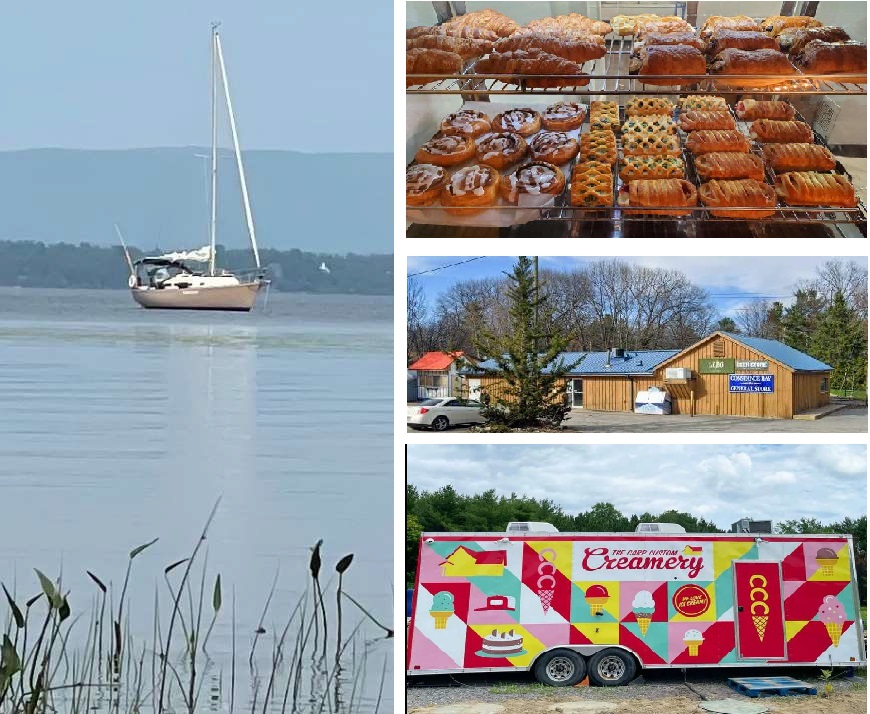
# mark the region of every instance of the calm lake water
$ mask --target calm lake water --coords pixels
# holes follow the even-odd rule
[[[268,667],[274,629],[280,629],[307,583],[309,547],[323,538],[324,580],[332,577],[337,559],[352,552],[355,559],[344,577],[344,588],[382,622],[392,627],[393,570],[392,373],[392,299],[379,297],[270,294],[266,308],[250,314],[145,311],[134,304],[126,291],[48,290],[2,288],[0,298],[0,579],[23,600],[40,591],[33,567],[54,577],[62,571],[73,614],[89,610],[98,591],[85,570],[112,584],[117,598],[131,548],[159,537],[159,541],[136,558],[130,588],[130,630],[150,638],[156,589],[164,612],[170,606],[163,567],[189,554],[216,498],[223,497],[206,541],[208,577],[206,589],[209,617],[214,574],[221,573],[224,606],[209,644],[213,677],[228,678],[232,636],[230,605],[235,594],[237,652],[245,664],[274,577],[278,582],[255,660]],[[380,711],[392,711],[392,640],[382,640],[382,631],[368,623],[361,628],[356,659],[367,667],[355,686],[364,688],[360,710],[374,710],[385,657],[389,668]],[[347,634],[362,617],[346,604],[344,630]],[[236,683],[236,706],[245,699],[245,683]],[[332,620],[334,589],[326,599]],[[0,603],[0,623],[8,612]]]

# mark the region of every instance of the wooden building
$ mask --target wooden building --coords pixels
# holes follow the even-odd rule
[[[778,341],[720,332],[716,332],[683,350],[636,351],[616,349],[605,352],[569,353],[564,356],[567,363],[583,358],[564,383],[572,408],[605,411],[633,411],[637,393],[653,387],[665,390],[671,395],[673,413],[776,418],[791,419],[795,414],[827,404],[831,367]],[[478,369],[471,368],[462,372],[461,393],[476,399],[483,391],[495,398],[499,393],[501,381]],[[495,366],[490,362],[483,362],[480,367]]]

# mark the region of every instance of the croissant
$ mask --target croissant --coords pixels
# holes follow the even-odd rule
[[[601,48],[606,48],[605,40],[603,36],[595,34],[590,34],[586,31],[554,26],[552,27],[532,28],[526,27],[522,28],[509,37],[511,38],[529,35],[536,36],[541,36],[571,42],[583,42],[589,44],[593,44]]]
[[[414,75],[432,72],[441,75],[453,75],[461,73],[463,62],[462,57],[455,53],[435,49],[415,48],[406,52],[406,75]],[[406,77],[406,86],[421,85],[440,80],[439,76],[424,76],[420,77]]]
[[[697,205],[697,191],[691,183],[682,179],[643,179],[628,182],[619,189],[618,203],[622,208],[637,207],[641,208],[652,207],[689,207]],[[690,210],[646,210],[642,212],[653,215],[672,215],[677,216],[690,214]]]
[[[698,79],[685,79],[691,75],[703,75],[707,72],[704,57],[697,48],[683,45],[669,46],[658,45],[644,48],[641,52],[641,65],[638,71],[638,76],[647,84],[664,86],[694,84]],[[663,79],[643,79],[643,75],[673,75]]]
[[[830,171],[836,169],[836,160],[832,153],[825,147],[817,144],[797,143],[764,144],[763,151],[767,165],[776,173],[792,171]]]
[[[851,39],[849,35],[843,28],[826,26],[814,28],[793,28],[783,31],[778,38],[781,48],[791,56],[799,52],[810,42],[817,39],[827,42],[846,42]]]
[[[700,111],[690,110],[680,115],[680,129],[686,132],[698,130],[723,129],[736,129],[736,124],[730,112],[726,111]]]
[[[519,34],[499,40],[494,47],[495,51],[501,53],[519,50],[526,50],[535,49],[570,60],[579,64],[602,57],[606,54],[605,46],[590,39],[574,40],[562,39],[556,35],[545,33],[529,33],[527,34]]]
[[[777,37],[780,33],[787,29],[792,28],[819,27],[823,25],[820,21],[812,17],[806,16],[772,16],[763,20],[761,24],[762,31],[766,32],[773,37]]]
[[[751,138],[763,143],[814,143],[814,135],[811,127],[803,122],[791,120],[787,121],[768,119],[757,119],[751,124],[749,133]]]
[[[794,57],[794,64],[808,74],[866,74],[867,66],[867,48],[865,44],[855,42],[841,43],[831,43],[816,39],[807,43]]]
[[[659,16],[652,14],[642,14],[633,16],[625,15],[615,15],[609,22],[612,27],[614,32],[620,36],[634,35],[637,30],[637,23],[649,20],[659,19]]]
[[[711,16],[705,22],[700,31],[700,37],[709,37],[717,31],[724,30],[753,31],[759,31],[759,26],[752,18],[744,15],[740,15],[731,17],[719,16]]]
[[[712,58],[729,48],[747,50],[772,49],[777,51],[778,47],[777,41],[765,33],[754,31],[719,30],[711,36],[708,46],[708,53]]]
[[[760,157],[752,153],[730,152],[713,152],[696,156],[694,160],[695,168],[699,176],[706,181],[712,179],[738,179],[749,178],[763,182],[764,176],[764,164]]]
[[[763,207],[767,209],[775,208],[777,200],[776,192],[772,187],[754,179],[742,179],[738,180],[713,180],[702,185],[698,192],[701,202],[710,209],[732,208]],[[755,211],[737,210],[733,211],[725,210],[711,210],[711,214],[716,217],[729,218],[755,219],[768,217],[774,214],[775,210],[761,210]]]
[[[718,54],[711,63],[710,70],[713,75],[720,75],[716,81],[724,86],[765,86],[773,84],[780,84],[785,78],[798,72],[783,54],[773,49],[760,49],[751,51],[729,48]],[[729,78],[735,75],[777,75],[772,77],[747,79]],[[721,75],[729,75],[728,79]]]
[[[642,39],[649,33],[664,33],[685,32],[694,33],[693,27],[687,22],[681,18],[674,16],[665,17],[646,20],[637,23],[637,36]]]
[[[475,71],[480,74],[496,74],[513,75],[513,84],[524,80],[528,88],[544,88],[574,86],[587,86],[590,80],[588,76],[581,71],[581,64],[538,50],[518,50],[505,53],[494,53],[477,62]],[[564,78],[537,78],[525,79],[523,75],[564,75]]]
[[[490,30],[478,27],[462,27],[447,25],[441,25],[437,26],[419,26],[410,28],[406,30],[406,39],[413,39],[429,35],[441,35],[478,40],[485,40],[491,43],[495,43],[499,39],[498,35]]]
[[[783,120],[792,120],[795,115],[795,110],[791,105],[784,101],[775,100],[768,101],[766,100],[762,101],[751,99],[743,99],[735,104],[735,110],[739,119],[749,121],[763,118]]]
[[[751,145],[749,138],[738,130],[700,130],[691,133],[686,142],[686,147],[695,154],[702,154],[716,152],[735,152],[748,153]]]
[[[413,39],[406,40],[406,49],[422,48],[442,50],[458,54],[465,60],[485,55],[492,50],[492,43],[484,40],[477,40],[445,35],[424,35]]]
[[[809,172],[791,172],[782,174],[777,177],[775,187],[777,195],[790,205],[809,205],[854,207],[857,202],[854,188],[844,176],[836,174]]]
[[[571,29],[604,36],[610,33],[612,29],[611,25],[606,22],[592,19],[577,13],[570,13],[552,17],[547,17],[533,20],[526,24],[526,28],[535,30],[539,29],[560,28]]]
[[[489,30],[495,33],[500,37],[505,37],[511,35],[519,29],[519,25],[512,19],[500,13],[490,9],[479,10],[450,18],[445,25],[457,28],[481,28]]]

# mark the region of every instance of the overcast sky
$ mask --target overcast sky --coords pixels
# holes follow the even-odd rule
[[[830,257],[667,257],[646,256],[619,258],[627,262],[682,271],[694,282],[707,290],[722,315],[734,317],[753,299],[779,300],[788,305],[796,282],[813,278],[817,267],[823,265]],[[434,305],[438,296],[459,280],[501,275],[511,269],[516,259],[512,257],[485,257],[478,260],[431,272],[424,272],[414,277],[426,293],[430,305]],[[418,257],[408,256],[408,275],[414,274],[465,260],[469,257]],[[607,258],[563,257],[542,257],[538,260],[542,269],[569,270],[597,260],[609,260]],[[854,260],[866,266],[866,258],[839,258],[839,260]]]
[[[243,149],[292,149],[310,152],[337,151],[392,151],[393,57],[393,4],[388,2],[259,0],[251,3],[228,0],[157,0],[142,2],[48,0],[44,2],[4,2],[1,52],[3,71],[3,130],[0,134],[0,150],[40,147],[97,148],[210,145],[210,21],[222,21],[222,42]]]
[[[862,445],[619,445],[562,445],[540,446],[510,445],[408,445],[408,482],[424,490],[434,490],[450,484],[460,493],[472,495],[493,488],[500,495],[518,494],[556,502],[569,514],[585,511],[599,501],[611,502],[626,515],[675,509],[703,517],[726,529],[740,517],[777,521],[813,516],[824,523],[867,514],[866,446]]]

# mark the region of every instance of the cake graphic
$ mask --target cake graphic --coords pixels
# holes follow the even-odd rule
[[[816,554],[816,561],[823,575],[828,576],[833,576],[835,567],[839,559],[839,557],[833,549],[825,547],[818,550]]]
[[[693,657],[698,656],[698,651],[700,646],[703,642],[704,638],[701,632],[695,629],[691,629],[686,632],[683,638],[684,643],[688,649],[689,656]]]
[[[846,618],[843,606],[834,595],[827,595],[824,599],[822,604],[819,609],[818,614],[819,619],[825,626],[832,643],[836,648],[839,644]]]
[[[586,590],[585,599],[593,615],[602,615],[604,605],[610,600],[610,595],[605,587],[601,585],[592,585]]]
[[[645,590],[637,591],[632,603],[632,608],[642,635],[646,636],[655,608],[653,597],[651,592]]]
[[[488,634],[482,640],[481,650],[476,653],[478,656],[489,657],[509,657],[527,654],[523,648],[523,637],[515,632],[514,629],[499,633],[495,628]]]
[[[435,622],[435,630],[441,630],[446,629],[447,621],[454,612],[454,598],[453,594],[447,591],[441,591],[434,595],[432,607],[430,613]]]

